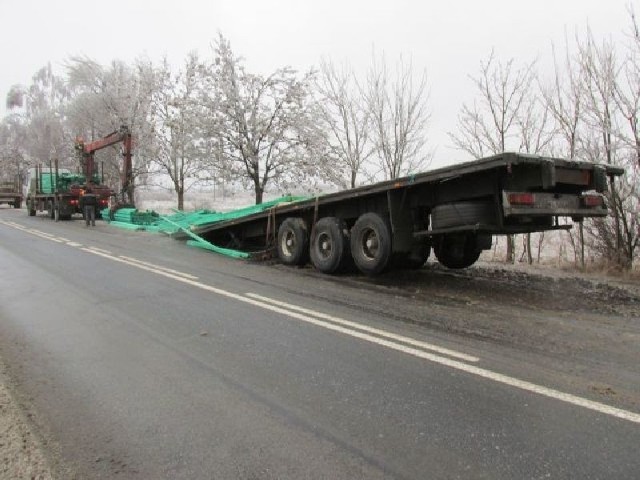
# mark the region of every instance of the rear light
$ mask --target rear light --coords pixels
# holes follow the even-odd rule
[[[535,195],[532,193],[508,193],[508,200],[510,205],[533,206],[535,202]]]
[[[604,203],[603,201],[603,197],[601,195],[593,194],[586,194],[582,196],[582,204],[586,207],[602,207]]]
[[[73,199],[71,200],[70,201],[70,205],[77,206],[78,204],[78,200]]]

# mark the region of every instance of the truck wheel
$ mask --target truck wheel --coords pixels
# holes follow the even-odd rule
[[[28,214],[30,216],[34,216],[36,215],[36,211],[35,207],[32,202],[27,201],[26,206],[27,204]]]
[[[307,262],[309,250],[308,245],[309,240],[308,235],[308,229],[305,221],[301,218],[294,218],[290,217],[285,219],[280,226],[278,231],[277,246],[278,256],[282,263],[288,265],[302,265]]]
[[[495,207],[492,202],[482,201],[474,202],[462,202],[439,205],[433,208],[431,212],[431,222],[433,230],[466,225],[474,225],[479,223],[490,224],[495,224],[496,220],[496,212]]]
[[[316,269],[324,273],[335,273],[344,266],[345,260],[349,255],[348,249],[349,245],[346,236],[347,228],[345,222],[335,217],[322,217],[314,226],[312,230],[309,250],[310,254],[311,260]]]
[[[392,247],[390,228],[387,222],[379,215],[375,213],[365,213],[358,218],[351,231],[351,250],[353,259],[357,268],[362,272],[368,275],[374,275],[383,271],[387,266],[391,257]]]
[[[55,208],[53,204],[54,203],[49,202],[48,205],[47,209],[50,219],[55,219]]]
[[[14,208],[16,209],[20,209],[21,207],[21,201],[20,199],[16,199],[13,204]]]
[[[471,234],[459,234],[457,235],[443,235],[435,239],[434,252],[439,262],[446,267],[452,269],[461,269],[466,268],[474,264],[480,256],[481,250],[476,240],[476,236]]]

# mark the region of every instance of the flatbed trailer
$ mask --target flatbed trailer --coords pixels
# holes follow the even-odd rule
[[[277,255],[287,265],[302,265],[310,261],[320,272],[333,273],[352,263],[365,274],[378,274],[392,265],[413,268],[422,266],[432,250],[440,263],[450,268],[465,268],[476,262],[482,250],[491,249],[493,235],[505,235],[571,228],[571,224],[562,224],[558,219],[568,217],[578,222],[588,217],[604,217],[609,214],[604,195],[615,176],[625,173],[622,168],[525,154],[506,153],[479,160],[455,165],[357,188],[319,196],[302,201],[277,206],[268,210],[236,219],[193,228],[193,233],[218,246]]]

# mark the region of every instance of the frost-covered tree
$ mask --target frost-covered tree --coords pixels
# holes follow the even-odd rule
[[[27,130],[21,116],[17,114],[9,114],[0,123],[0,180],[12,180],[16,175],[20,175],[23,179],[26,172],[26,162]]]
[[[69,97],[69,92],[64,78],[54,73],[52,66],[48,64],[37,71],[33,77],[30,85],[24,89],[24,120],[28,142],[26,146],[27,161],[30,165],[38,163],[48,165],[52,163],[54,159],[60,160],[61,164],[69,166],[69,160],[72,156],[73,146],[69,133],[66,129],[65,107]]]
[[[155,87],[154,71],[151,62],[145,59],[138,59],[131,65],[115,59],[106,67],[87,57],[71,57],[67,63],[67,72],[70,90],[73,94],[73,99],[69,104],[67,109],[70,127],[76,136],[81,136],[88,141],[103,137],[125,125],[129,127],[134,139],[135,150],[133,160],[133,172],[134,184],[143,180],[148,168],[152,138],[152,130],[148,120],[152,94]],[[119,145],[97,152],[96,159],[104,163],[109,183],[115,185],[122,177],[123,164]]]
[[[228,164],[228,170],[253,186],[256,203],[261,203],[266,187],[271,184],[281,188],[307,186],[317,178],[328,178],[333,176],[333,165],[329,156],[323,153],[323,133],[317,123],[318,116],[317,107],[312,96],[313,71],[302,75],[288,67],[280,68],[266,76],[250,73],[246,69],[242,60],[234,55],[229,41],[220,35],[215,43],[214,60],[208,67],[210,87],[204,91],[203,102],[208,107],[211,120],[209,128],[211,138],[220,139],[223,157]]]
[[[200,182],[208,180],[208,174],[205,166],[206,156],[208,152],[206,140],[203,135],[201,118],[202,110],[198,99],[201,91],[202,70],[200,61],[196,53],[190,53],[187,58],[183,67],[175,74],[166,59],[156,71],[157,84],[152,99],[150,118],[153,126],[155,141],[154,157],[152,163],[158,173],[168,176],[178,199],[178,209],[182,210],[184,206],[184,195],[187,190]]]

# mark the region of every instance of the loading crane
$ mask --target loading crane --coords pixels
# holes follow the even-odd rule
[[[102,138],[89,143],[85,143],[82,138],[77,138],[75,148],[81,156],[81,163],[83,168],[83,172],[87,179],[92,179],[96,169],[94,156],[97,151],[103,149],[121,142],[123,143],[123,151],[124,163],[123,168],[120,174],[122,187],[121,194],[121,202],[130,205],[134,204],[133,192],[134,188],[132,169],[132,136],[128,126],[124,125],[120,127],[120,129]]]

